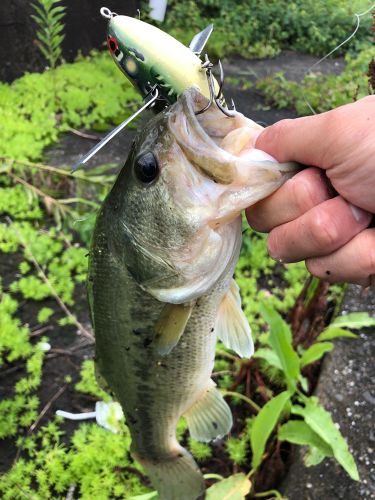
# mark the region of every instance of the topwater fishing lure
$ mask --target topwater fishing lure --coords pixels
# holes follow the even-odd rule
[[[231,116],[231,112],[226,106],[222,91],[224,79],[224,73],[220,60],[218,63],[220,71],[220,83],[217,82],[212,73],[213,65],[206,55],[203,62],[199,57],[203,50],[213,30],[213,24],[209,25],[202,31],[194,36],[188,48],[174,38],[156,27],[135,18],[119,15],[104,7],[100,11],[101,15],[108,20],[107,37],[107,43],[109,51],[118,67],[138,90],[146,103],[130,117],[113,130],[85,155],[80,160],[73,168],[74,170],[89,160],[106,144],[135,118],[149,107],[158,112],[173,104],[184,91],[193,86],[197,88],[209,100],[205,107],[195,113],[204,113],[214,102],[225,115]]]

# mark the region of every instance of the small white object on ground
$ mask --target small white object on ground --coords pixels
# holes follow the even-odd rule
[[[60,410],[56,410],[56,415],[63,417],[70,420],[85,420],[95,418],[98,424],[111,432],[116,433],[120,431],[120,421],[124,419],[124,417],[121,406],[118,402],[112,402],[97,401],[95,407],[95,411],[91,412],[86,412],[77,414]]]

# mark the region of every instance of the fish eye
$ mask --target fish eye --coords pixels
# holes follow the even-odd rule
[[[155,156],[152,152],[148,152],[139,156],[135,159],[134,166],[134,171],[137,178],[143,183],[149,183],[153,181],[157,177],[159,170],[159,166],[157,160]]]

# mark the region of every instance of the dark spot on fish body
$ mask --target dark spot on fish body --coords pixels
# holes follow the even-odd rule
[[[143,347],[147,348],[152,342],[154,340],[150,337],[145,339],[144,339],[143,343]]]
[[[212,424],[215,429],[219,428],[218,427],[218,426],[217,422],[213,421],[212,420]]]
[[[128,413],[127,416],[127,420],[133,425],[134,425],[138,422],[137,421],[132,415]]]
[[[214,332],[214,327],[212,327],[210,331],[211,333]]]

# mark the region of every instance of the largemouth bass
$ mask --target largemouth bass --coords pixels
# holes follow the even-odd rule
[[[201,116],[194,113],[207,104],[207,99],[193,88],[185,92],[175,104],[149,121],[137,136],[128,159],[102,206],[97,219],[90,252],[89,297],[96,340],[96,365],[100,379],[105,381],[122,405],[132,437],[132,455],[143,465],[162,500],[194,500],[204,491],[203,477],[191,455],[177,443],[175,432],[179,418],[185,415],[192,438],[203,441],[209,441],[226,435],[232,427],[232,415],[229,407],[211,379],[217,338],[242,357],[249,357],[253,351],[250,328],[242,310],[239,290],[232,277],[241,246],[241,211],[276,190],[297,169],[294,164],[280,164],[252,146],[262,127],[238,113],[228,118],[213,105]]]

